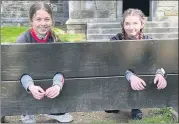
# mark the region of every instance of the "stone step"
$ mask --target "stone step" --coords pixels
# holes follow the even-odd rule
[[[178,31],[178,27],[161,27],[155,28],[157,27],[153,28],[146,28],[142,31],[145,33],[166,33],[169,32],[167,33],[176,32]],[[104,28],[100,29],[87,29],[87,34],[116,34],[120,32],[121,32],[122,29],[120,28],[111,28],[107,29],[109,28],[105,29]]]
[[[95,39],[91,40],[87,40],[87,42],[107,42],[111,40],[107,39],[98,39],[94,40]],[[177,38],[164,38],[166,39],[160,38],[162,41],[162,39],[164,40],[168,40],[179,39]]]
[[[100,23],[87,23],[87,29],[91,29],[102,28],[121,28],[121,26],[120,22],[104,22]],[[154,21],[156,22],[151,21],[147,21],[145,25],[146,28],[151,27],[178,27],[178,23],[176,22],[171,22],[173,23],[168,22],[164,22],[160,21],[161,22],[157,21],[159,22]]]
[[[145,33],[145,35],[147,35],[155,39],[163,39],[174,38],[174,39],[178,38],[178,32],[175,32],[171,33]],[[111,38],[111,37],[115,35],[116,34],[90,34],[88,35],[87,33],[87,40],[107,40]]]

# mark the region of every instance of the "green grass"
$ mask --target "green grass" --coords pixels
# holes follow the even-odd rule
[[[29,29],[29,27],[22,27],[8,26],[6,27],[1,27],[1,42],[4,43],[15,43],[18,36],[22,35],[21,34]],[[53,29],[56,34],[60,39],[63,42],[75,42],[86,41],[85,35],[83,34],[70,34],[66,33],[62,30],[59,29],[59,28],[55,28]]]
[[[171,124],[176,123],[173,118],[173,116],[171,112],[171,108],[158,108],[160,109],[156,109],[152,110],[151,114],[146,117],[142,117],[144,118],[141,120],[130,120],[129,123],[141,124],[150,123],[164,123]]]
[[[60,39],[64,42],[75,42],[86,41],[85,36],[84,34],[63,34],[59,35]]]
[[[142,120],[138,121],[137,120],[135,121],[133,120],[128,122],[131,123],[141,124],[148,123],[165,123],[169,124],[173,123],[173,121],[169,119],[167,115],[163,114],[165,115],[160,115],[148,117],[144,117]]]
[[[112,120],[105,120],[101,121],[97,120],[95,120],[90,123],[92,124],[118,124],[116,121]]]
[[[30,28],[26,27],[2,27],[1,30],[1,42],[3,43],[7,42],[11,42],[11,43],[16,41],[17,37],[24,32]]]

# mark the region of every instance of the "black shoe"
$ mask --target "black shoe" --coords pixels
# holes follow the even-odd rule
[[[136,109],[132,109],[131,113],[133,121],[134,120],[141,120],[142,119],[142,115],[143,115],[141,111],[142,110]]]
[[[120,110],[105,110],[106,113],[119,113]]]

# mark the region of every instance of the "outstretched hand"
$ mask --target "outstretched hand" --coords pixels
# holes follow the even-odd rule
[[[140,78],[135,75],[133,75],[130,77],[130,81],[131,87],[133,90],[144,90],[145,89],[146,83]]]
[[[154,79],[154,84],[158,83],[157,84],[157,89],[163,89],[167,86],[167,82],[164,77],[160,74],[156,74],[155,78]]]

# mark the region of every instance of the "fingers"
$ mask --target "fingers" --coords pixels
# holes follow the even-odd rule
[[[35,99],[39,100],[43,98],[45,94],[45,92],[41,87],[37,86],[36,86],[31,90],[33,91],[31,91]]]
[[[60,91],[60,88],[56,86],[53,86],[49,88],[45,91],[40,87],[38,86],[34,86],[36,87],[32,88],[31,92],[34,98],[38,100],[42,99],[45,95],[46,96],[49,98],[54,98],[59,95]]]
[[[160,89],[162,82],[162,80],[160,79],[158,80],[157,89]]]
[[[138,90],[144,90],[145,89],[142,83],[140,81],[138,84],[139,89],[138,87]]]
[[[146,88],[141,84],[143,83],[140,82],[131,82],[131,86],[133,90],[142,90]]]
[[[146,84],[141,78],[140,81],[138,84],[140,86],[140,90],[144,90],[146,88],[143,86],[146,86]]]
[[[46,96],[49,96],[49,94],[53,94],[55,91],[53,87],[51,87],[47,89],[45,93]]]
[[[52,93],[51,88],[51,87],[49,88],[45,91],[45,96],[47,96],[51,91]]]
[[[165,79],[162,75],[158,74],[156,76],[154,80],[154,84],[156,84],[157,83],[157,89],[161,90],[160,89],[164,89],[167,86],[167,82]],[[158,82],[158,83],[157,82]]]
[[[166,88],[167,84],[167,82],[164,78],[163,84],[164,82],[164,87],[163,85],[162,89]]]
[[[51,87],[46,90],[46,94],[45,95],[50,98],[54,98],[59,95],[60,91],[61,90],[57,90],[55,87]]]
[[[137,90],[137,89],[134,83],[131,82],[131,87],[133,90]]]
[[[40,97],[44,97],[45,93],[45,92],[41,87],[37,87],[37,89],[36,94]]]
[[[39,93],[44,94],[45,94],[45,91],[40,87],[38,87],[38,89]]]
[[[39,92],[34,92],[33,95],[35,99],[39,100],[43,98],[45,96],[38,93]]]
[[[159,89],[164,89],[167,85],[166,80],[164,79],[160,79],[158,83],[157,88],[157,89],[161,90]]]
[[[146,88],[143,86],[146,86],[146,83],[141,79],[137,77],[136,77],[132,79],[131,82],[131,86],[133,90],[142,90]]]
[[[44,96],[40,96],[36,94],[33,94],[33,97],[38,100],[42,99],[43,97]]]
[[[136,76],[133,76],[131,79],[131,88],[134,90],[144,90],[146,85],[146,84],[143,80]],[[157,84],[157,89],[160,89],[158,90],[163,89],[167,86],[167,82],[163,76],[159,74],[157,74],[154,79],[154,84]]]
[[[156,84],[158,80],[158,79],[157,75],[154,79],[154,84]]]
[[[145,89],[141,82],[142,81],[139,81],[136,86],[137,86],[137,90],[141,90]]]
[[[144,80],[141,79],[141,84],[142,82],[143,86],[147,86]]]
[[[54,98],[59,95],[59,92],[57,91],[55,92],[50,94],[49,93],[47,97],[52,98]]]

